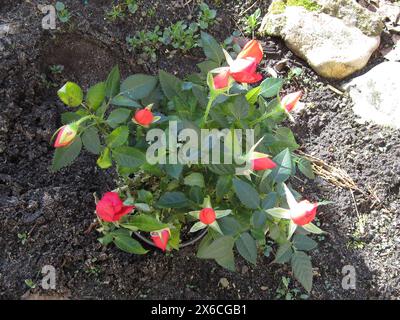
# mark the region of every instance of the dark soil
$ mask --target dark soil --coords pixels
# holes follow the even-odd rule
[[[193,246],[168,255],[155,251],[145,256],[133,256],[122,252],[112,246],[105,248],[97,241],[98,233],[90,228],[94,218],[93,192],[100,194],[115,187],[114,172],[96,169],[94,157],[85,153],[71,166],[55,174],[49,171],[53,150],[49,142],[52,134],[60,125],[60,113],[66,110],[56,95],[57,88],[67,79],[85,86],[104,80],[111,67],[118,63],[124,76],[138,72],[156,73],[159,68],[182,76],[195,70],[195,64],[203,59],[198,49],[187,55],[173,54],[166,48],[160,48],[158,62],[138,66],[136,56],[126,50],[125,37],[141,29],[152,28],[157,24],[163,25],[193,16],[190,7],[178,7],[179,1],[145,1],[136,14],[139,18],[128,17],[122,21],[111,23],[104,20],[104,11],[110,8],[112,1],[90,0],[87,7],[79,1],[64,1],[74,16],[69,26],[58,23],[60,30],[46,31],[41,28],[42,14],[37,8],[38,1],[3,0],[0,5],[0,23],[14,23],[15,31],[0,38],[0,299],[16,299],[34,294],[86,299],[173,299],[275,299],[283,276],[290,276],[289,268],[270,264],[271,258],[260,257],[256,268],[237,258],[238,273],[227,272],[213,262],[196,259]],[[320,239],[320,247],[312,253],[316,281],[310,299],[400,299],[399,267],[400,157],[400,132],[370,125],[357,123],[349,99],[330,90],[327,81],[321,79],[303,63],[291,54],[279,39],[262,39],[267,50],[267,64],[272,65],[284,58],[288,59],[287,67],[300,66],[304,73],[291,83],[285,90],[304,89],[307,108],[296,116],[296,122],[292,126],[304,151],[346,171],[365,193],[354,192],[354,198],[349,190],[339,188],[319,178],[302,184],[298,181],[292,181],[308,198],[332,200],[334,204],[321,208],[319,218],[321,225],[330,234]],[[218,8],[219,23],[208,31],[220,40],[224,40],[236,28],[235,21],[240,10],[250,6],[254,1],[221,1]],[[40,283],[43,265],[53,265],[57,272],[56,290],[29,289],[24,280]],[[355,290],[343,290],[342,285],[342,268],[347,264],[355,267],[357,279]],[[55,64],[64,65],[62,75],[53,75],[48,67]],[[155,9],[156,15],[150,18],[143,14],[152,5]],[[228,279],[228,286],[221,286],[220,278]],[[372,60],[371,66],[382,59],[377,56]],[[298,283],[292,282],[290,288],[301,288]],[[259,1],[264,10],[269,1]],[[27,235],[25,244],[17,235]],[[288,69],[283,69],[282,76],[286,75]]]

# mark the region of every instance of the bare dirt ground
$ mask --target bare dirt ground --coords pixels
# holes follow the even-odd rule
[[[177,7],[174,1],[147,0],[139,9],[136,17],[113,23],[104,20],[104,13],[110,6],[111,1],[89,0],[87,7],[79,1],[64,1],[74,14],[69,26],[60,25],[60,30],[46,31],[41,28],[42,13],[36,7],[42,1],[3,0],[0,5],[0,24],[13,23],[14,31],[0,37],[0,299],[16,299],[34,293],[72,298],[129,299],[275,299],[283,277],[289,276],[289,268],[271,264],[271,258],[260,257],[255,268],[238,258],[236,274],[224,270],[212,262],[196,259],[194,248],[190,247],[166,256],[157,251],[145,256],[133,256],[122,252],[111,246],[104,249],[98,241],[96,231],[88,229],[94,218],[93,192],[100,194],[115,187],[113,171],[96,169],[94,156],[85,153],[72,166],[57,173],[49,172],[52,155],[50,137],[60,124],[60,113],[66,109],[57,99],[56,90],[68,79],[86,87],[104,79],[114,64],[119,64],[124,76],[138,72],[156,73],[160,68],[182,76],[195,70],[195,64],[202,61],[201,50],[195,50],[186,55],[173,55],[165,48],[160,49],[157,62],[138,65],[136,56],[127,50],[125,37],[135,31],[190,18],[190,7]],[[307,109],[296,116],[296,122],[291,125],[304,152],[311,154],[338,168],[345,170],[363,192],[340,188],[320,178],[304,183],[292,181],[307,197],[330,200],[335,203],[320,210],[319,221],[329,235],[319,239],[320,247],[312,253],[316,281],[309,299],[400,299],[399,263],[400,219],[400,140],[398,131],[356,122],[349,98],[332,91],[328,86],[338,84],[323,80],[290,52],[278,39],[261,38],[267,53],[264,67],[274,65],[283,58],[288,58],[287,67],[302,67],[303,73],[288,85],[284,90],[303,89]],[[222,41],[235,30],[240,8],[249,7],[254,1],[209,1],[210,6],[218,10],[219,22],[208,31]],[[26,285],[25,280],[39,281],[43,265],[53,265],[57,272],[57,289],[47,293],[38,287],[31,289]],[[342,269],[346,264],[355,267],[357,280],[355,290],[343,290],[342,285]],[[48,68],[55,64],[64,65],[64,72],[56,77]],[[153,18],[142,15],[150,6],[157,12]],[[382,58],[377,54],[371,61],[370,66],[380,62]],[[302,290],[299,284],[292,281],[289,288]],[[264,1],[261,7],[264,11],[269,1]],[[282,70],[282,76],[287,76],[287,68]],[[223,286],[220,282],[221,277],[227,279]]]

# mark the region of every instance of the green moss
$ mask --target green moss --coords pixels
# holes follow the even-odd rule
[[[305,8],[306,10],[311,11],[316,11],[320,9],[322,7],[312,0],[278,0],[273,2],[272,1],[271,7],[270,5],[269,11],[274,14],[278,14],[283,13],[286,7],[289,6],[300,6]]]
[[[309,11],[316,11],[320,9],[322,7],[315,2],[311,0],[287,0],[287,6],[299,6],[303,7]]]
[[[286,1],[282,0],[278,0],[280,1],[276,1],[272,2],[271,7],[270,5],[269,12],[271,12],[273,14],[278,14],[283,13],[286,7]]]

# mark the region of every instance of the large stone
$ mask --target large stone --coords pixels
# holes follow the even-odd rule
[[[363,68],[367,63],[373,52],[379,47],[380,41],[380,36],[368,36],[363,33],[357,28],[344,23],[341,19],[333,17],[327,14],[315,11],[309,11],[302,7],[292,6],[287,6],[283,13],[277,14],[269,13],[264,17],[260,31],[269,35],[278,36],[282,37],[285,41],[286,45],[297,55],[306,60],[313,69],[319,74],[324,77],[336,79],[342,79]]]
[[[380,15],[370,11],[359,4],[354,0],[315,0],[321,7],[320,11],[340,19],[346,24],[350,26],[354,26],[361,30],[365,34],[371,36],[379,36],[384,28],[384,24],[382,20]]]
[[[351,97],[354,103],[354,113],[361,117],[360,122],[370,121],[376,124],[387,126],[400,129],[400,98],[399,100],[400,84],[399,78],[400,70],[400,62],[383,62],[373,68],[365,74],[358,77],[343,85],[344,89],[348,90]]]

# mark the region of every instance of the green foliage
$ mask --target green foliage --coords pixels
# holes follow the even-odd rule
[[[188,76],[183,80],[160,69],[157,76],[135,74],[121,80],[118,66],[113,68],[105,81],[96,84],[84,92],[76,83],[68,82],[57,92],[61,100],[73,110],[62,114],[62,122],[78,128],[72,143],[55,151],[52,168],[56,171],[72,163],[79,155],[83,146],[89,152],[96,155],[98,167],[102,169],[115,168],[118,175],[118,192],[125,205],[135,206],[135,210],[114,223],[102,221],[99,230],[103,235],[99,240],[103,245],[112,244],[129,253],[142,254],[148,252],[132,236],[132,232],[140,231],[143,235],[169,228],[170,234],[167,250],[178,250],[181,242],[181,232],[205,230],[207,234],[200,244],[197,255],[201,259],[212,259],[228,270],[235,271],[235,255],[239,255],[249,263],[256,265],[260,251],[267,257],[274,255],[274,263],[290,263],[296,279],[310,292],[312,282],[312,270],[310,258],[306,253],[316,247],[316,242],[308,234],[323,234],[322,230],[312,223],[299,227],[292,221],[285,190],[291,190],[295,198],[300,197],[291,186],[287,188],[285,184],[297,171],[309,178],[314,177],[311,163],[294,152],[298,147],[293,132],[282,124],[287,115],[280,103],[280,92],[285,83],[283,79],[267,78],[259,86],[234,83],[226,89],[214,89],[211,70],[225,64],[225,56],[221,45],[209,34],[201,31],[199,41],[207,60],[199,64],[200,72]],[[185,146],[185,139],[179,136],[186,128],[200,134],[202,129],[226,129],[224,139],[206,146],[200,145],[188,163],[171,161]],[[146,138],[152,127],[166,133],[164,143],[162,137],[158,156],[167,156],[164,163],[154,163],[145,158],[150,145]],[[243,172],[244,160],[249,160],[254,152],[265,153],[275,162],[276,167],[270,170],[256,171],[250,166]],[[235,155],[234,161],[208,164],[195,159],[198,155],[217,150],[224,150],[223,155]],[[138,108],[142,109],[152,103],[151,111],[158,120],[148,127],[139,125],[131,119]],[[253,149],[245,143],[246,137],[241,140],[233,134],[237,129],[254,129]],[[207,225],[200,220],[200,210],[211,207],[215,208],[216,220]],[[168,119],[176,121],[177,132],[168,131],[170,123]],[[177,22],[178,34],[188,29]],[[175,146],[169,145],[167,141],[177,142]],[[210,115],[205,122],[204,117],[206,113]],[[172,28],[168,31],[172,34],[176,31]]]
[[[57,14],[57,16],[60,21],[60,22],[65,23],[69,22],[71,18],[71,14],[63,2],[57,1],[55,6]]]
[[[200,29],[205,30],[214,23],[217,15],[217,11],[209,8],[209,7],[206,3],[202,3],[199,5],[200,13],[199,11],[198,21],[198,25]]]
[[[260,24],[261,23],[260,19],[261,15],[261,10],[259,7],[256,11],[244,19],[244,32],[247,34],[254,36],[254,33],[257,28]]]

